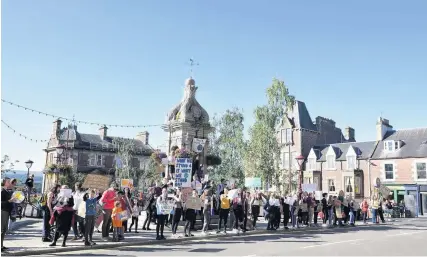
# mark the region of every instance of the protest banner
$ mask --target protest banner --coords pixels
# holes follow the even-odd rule
[[[316,191],[317,187],[317,185],[315,184],[302,184],[302,190],[305,192],[311,193]]]
[[[186,187],[181,189],[182,197],[182,201],[184,202],[190,197],[191,197],[193,189],[190,187]]]
[[[121,179],[121,187],[122,189],[127,188],[133,188],[133,179]]]
[[[249,188],[261,188],[262,184],[261,182],[261,178],[257,177],[247,177],[249,178],[245,178],[245,186]]]
[[[174,201],[160,201],[159,203],[158,201],[156,208],[157,206],[157,214],[160,215],[167,215],[171,214],[171,213],[174,208]]]
[[[107,189],[110,187],[111,179],[109,176],[103,175],[90,174],[88,175],[87,175],[82,186],[82,188],[89,189],[95,189],[102,190],[102,191]]]
[[[192,165],[192,159],[190,158],[176,158],[175,171],[175,187],[178,187],[182,188],[187,187],[191,187],[191,183]]]
[[[185,203],[186,208],[189,209],[197,210],[201,210],[202,204],[202,202],[200,198],[198,197],[189,197]]]

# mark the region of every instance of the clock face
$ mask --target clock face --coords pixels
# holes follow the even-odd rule
[[[201,109],[197,106],[193,106],[192,109],[193,116],[196,118],[200,118],[201,116]]]

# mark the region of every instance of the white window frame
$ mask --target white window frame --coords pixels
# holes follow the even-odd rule
[[[387,181],[394,181],[396,178],[396,168],[394,163],[385,163],[383,164],[384,174],[384,180]],[[386,165],[391,165],[393,170],[392,169],[393,178],[387,178],[387,172],[391,172],[386,170]]]
[[[309,157],[308,160],[308,170],[316,170],[317,159],[314,157]]]
[[[344,176],[343,179],[343,186],[344,186],[343,190],[346,194],[347,193],[353,194],[354,192],[354,177],[352,176]],[[348,191],[347,190],[347,186],[350,185],[352,187],[350,192]],[[349,179],[350,183],[350,184],[347,183]]]
[[[100,154],[96,154],[95,160],[97,168],[98,167],[104,167],[105,155]]]
[[[292,128],[285,128],[287,129],[282,129],[281,132],[281,143],[284,144],[291,144],[293,143],[292,132]]]
[[[327,164],[326,166],[328,170],[335,170],[336,168],[336,160],[335,155],[329,154],[331,155],[327,155],[326,158],[326,164]],[[330,166],[331,162],[333,164],[332,167]],[[332,158],[332,160],[329,159]]]
[[[427,161],[416,161],[415,164],[415,175],[416,177],[414,178],[418,181],[427,181]],[[425,164],[424,171],[426,174],[426,178],[418,178],[418,164],[424,164],[424,166]]]
[[[347,158],[347,170],[352,171],[354,171],[356,169],[357,163],[357,157],[354,155],[348,155]]]
[[[335,179],[331,178],[328,178],[327,180],[328,192],[334,192],[338,191],[336,189],[336,183]],[[334,188],[334,191],[332,191],[330,190],[331,186],[335,187]],[[332,185],[330,183],[332,180]]]
[[[383,142],[383,145],[384,151],[388,152],[392,152],[397,150],[400,149],[401,145],[401,141],[397,140],[387,140]]]

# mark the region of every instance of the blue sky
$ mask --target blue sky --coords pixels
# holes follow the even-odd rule
[[[375,121],[380,114],[389,119],[394,128],[426,127],[427,121],[427,15],[427,0],[402,1],[392,0],[360,1],[236,1],[157,1],[117,0],[27,1],[4,0],[2,4],[2,98],[42,111],[93,122],[127,124],[158,124],[164,122],[166,113],[181,99],[184,81],[189,75],[188,59],[193,56],[200,64],[193,74],[199,87],[197,98],[212,116],[235,106],[243,108],[248,128],[253,122],[253,108],[266,102],[265,90],[274,76],[284,80],[296,97],[306,103],[313,119],[318,115],[334,119],[341,128],[349,125],[355,128],[357,141],[375,140]],[[2,104],[2,118],[18,132],[36,139],[48,139],[52,128],[53,119]],[[25,169],[23,163],[28,158],[35,160],[34,169],[43,169],[45,158],[41,149],[46,145],[33,143],[20,138],[2,125],[1,152],[21,161],[17,168]],[[167,136],[160,128],[149,128],[151,145],[155,146],[164,144]],[[111,128],[108,134],[133,137],[142,129]],[[98,133],[98,126],[78,125],[78,131],[88,133]]]

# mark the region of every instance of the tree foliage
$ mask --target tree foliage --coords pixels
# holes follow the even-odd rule
[[[295,101],[295,97],[289,94],[289,90],[286,86],[283,81],[277,79],[273,79],[272,84],[266,91],[267,99],[268,104],[256,107],[254,111],[255,121],[253,125],[249,130],[249,136],[248,149],[245,154],[245,170],[248,175],[257,177],[261,177],[264,182],[276,185],[281,181],[279,164],[277,160],[280,160],[280,148],[277,141],[276,132],[277,127],[285,116],[286,112],[292,109]]]
[[[243,157],[246,147],[246,143],[244,137],[244,123],[243,125],[244,117],[242,111],[237,108],[233,108],[226,111],[220,118],[214,117],[213,126],[215,127],[215,131],[210,136],[210,143],[208,151],[210,154],[219,156],[222,160],[220,165],[212,168],[213,169],[210,173],[210,178],[219,183],[222,178],[227,180],[232,178],[237,179],[240,185],[244,183],[244,178]]]
[[[1,174],[9,172],[11,172],[15,173],[14,168],[15,163],[16,163],[20,162],[18,160],[12,161],[8,155],[4,155],[1,160]]]
[[[115,173],[114,176],[116,180],[127,179],[133,179],[134,185],[142,187],[145,184],[150,184],[154,181],[160,180],[160,175],[156,170],[156,165],[154,161],[149,157],[142,160],[140,159],[143,163],[136,167],[132,164],[133,158],[136,158],[135,154],[137,147],[133,140],[120,138],[116,138],[113,143],[117,146],[116,161]]]

